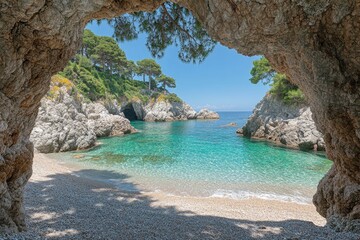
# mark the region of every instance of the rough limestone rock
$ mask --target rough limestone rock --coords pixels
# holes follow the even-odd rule
[[[118,115],[123,116],[123,113],[121,111],[121,107],[118,102],[118,101],[114,99],[115,100],[108,101],[103,102],[105,103],[100,104],[105,107],[108,112],[109,113],[113,115]]]
[[[267,94],[260,103],[257,104],[252,114],[245,125],[238,133],[251,138],[263,139],[284,145],[291,148],[297,148],[303,150],[325,150],[324,142],[321,133],[317,131],[315,124],[312,118],[312,114],[308,106],[302,105],[301,106],[284,104],[282,101],[271,95]]]
[[[318,212],[327,219],[329,225],[340,230],[360,231],[360,104],[360,40],[360,3],[356,0],[296,0],[290,1],[266,0],[249,0],[245,1],[225,0],[180,0],[175,1],[190,10],[199,20],[211,36],[223,44],[245,55],[264,55],[276,70],[285,74],[303,91],[311,108],[316,126],[323,135],[326,147],[327,155],[334,163],[333,167],[320,183],[314,201]],[[0,232],[12,232],[25,229],[23,202],[23,188],[30,176],[33,156],[33,145],[28,139],[34,126],[41,99],[47,92],[51,76],[62,69],[80,46],[83,29],[89,20],[114,17],[122,14],[139,11],[150,11],[160,6],[163,0],[128,0],[66,1],[42,0],[14,1],[6,0],[0,3],[0,178]]]
[[[118,136],[130,133],[136,132],[136,129],[131,126],[130,121],[123,116],[119,109],[113,107],[113,112],[118,114],[110,114],[106,107],[100,103],[92,103],[88,104],[84,104],[83,109],[82,109],[88,119],[89,130],[93,130],[97,137]]]
[[[218,119],[220,118],[219,114],[213,111],[211,111],[205,108],[206,109],[201,109],[196,115],[196,119]]]
[[[96,141],[96,136],[94,132],[89,130],[86,116],[81,111],[81,106],[68,95],[66,94],[62,102],[52,101],[46,98],[43,99],[40,106],[37,120],[31,135],[31,140],[38,151],[43,153],[60,152],[81,149],[85,149],[94,146]]]
[[[313,201],[319,213],[327,219],[329,225],[340,230],[360,231],[360,166],[359,162],[360,154],[360,55],[360,44],[358,40],[360,33],[360,3],[355,0],[346,0],[342,1],[332,0],[310,1],[301,0],[289,1],[229,1],[210,0],[206,1],[192,1],[182,0],[181,3],[191,9],[211,35],[225,45],[247,55],[264,55],[276,70],[286,74],[294,84],[298,85],[305,95],[310,106],[317,129],[323,134],[326,147],[327,156],[334,162],[334,167],[321,181]]]
[[[182,102],[156,101],[155,103],[151,103],[147,104],[144,108],[144,121],[166,121],[183,120],[194,119],[196,114],[196,112],[187,104]]]
[[[70,151],[89,148],[95,145],[97,137],[112,136],[135,132],[135,130],[130,124],[129,120],[121,116],[109,114],[108,110],[102,104],[98,103],[83,104],[81,101],[77,100],[82,98],[74,98],[67,93],[66,89],[62,89],[60,97],[53,99],[45,98],[42,100],[35,126],[31,134],[30,140],[34,143],[35,148],[40,152],[45,153]]]
[[[137,117],[137,119],[142,120],[144,120],[145,116],[146,112],[145,114],[144,107],[141,101],[139,100],[140,101],[132,102],[131,104],[134,110]]]
[[[196,112],[191,106],[184,102],[171,102],[167,100],[161,100],[157,99],[159,100],[149,102],[145,104],[140,101],[126,102],[122,104],[122,111],[125,112],[125,110],[131,108],[136,116],[137,120],[150,121],[168,121],[185,120],[196,119]]]
[[[198,114],[191,106],[184,102],[171,102],[167,100],[161,100],[157,99],[156,101],[150,101],[149,103],[145,104],[139,101],[128,103],[124,103],[122,110],[127,109],[131,106],[132,109],[136,115],[137,119],[140,120],[152,122],[159,121],[172,121],[181,120],[204,119],[219,119],[219,115],[215,112],[211,111],[207,109],[202,109]]]

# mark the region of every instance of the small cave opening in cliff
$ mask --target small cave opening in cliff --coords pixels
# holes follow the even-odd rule
[[[131,103],[127,105],[126,105],[124,109],[123,108],[123,112],[126,118],[131,121],[138,120],[139,120],[133,107]]]

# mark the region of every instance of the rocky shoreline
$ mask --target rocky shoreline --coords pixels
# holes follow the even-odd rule
[[[110,114],[108,110],[101,103],[84,103],[80,96],[75,97],[70,95],[66,89],[62,89],[56,98],[50,99],[46,97],[42,100],[35,126],[31,134],[31,140],[34,144],[35,149],[41,153],[62,152],[66,151],[86,149],[94,146],[98,137],[117,136],[136,132],[136,129],[131,126],[130,121],[121,115]]]
[[[269,141],[286,147],[309,151],[307,150],[323,151],[325,150],[325,146],[322,134],[318,131],[312,118],[311,108],[305,105],[289,105],[284,103],[275,97],[269,94],[267,94],[256,106],[252,114],[245,125],[241,128],[237,130],[237,133],[246,137]]]
[[[125,102],[121,107],[120,112],[123,112],[125,117],[131,120],[139,120],[151,122],[168,121],[188,120],[201,119],[218,119],[220,118],[218,113],[211,111],[207,109],[202,109],[197,113],[191,106],[184,102],[172,102],[158,98],[159,99],[149,101],[148,103],[144,103],[140,101]]]
[[[130,120],[154,121],[169,121],[199,119],[218,119],[220,115],[207,109],[203,109],[197,113],[192,107],[184,102],[170,102],[166,100],[157,99],[145,104],[139,101],[125,102],[120,105],[115,102],[87,102],[82,95],[78,93],[74,94],[71,88],[62,87],[56,91],[56,96],[47,96],[42,99],[35,125],[30,138],[38,152],[44,153],[61,152],[86,149],[93,147],[99,137],[119,136],[137,132],[135,128],[131,126]]]

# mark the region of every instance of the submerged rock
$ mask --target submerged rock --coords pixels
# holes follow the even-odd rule
[[[135,132],[136,130],[130,125],[130,121],[122,116],[110,114],[103,104],[99,103],[82,103],[81,96],[74,97],[69,95],[66,89],[61,89],[60,95],[53,99],[45,98],[41,101],[41,104],[36,122],[30,138],[33,143],[36,150],[43,153],[60,152],[90,148],[95,145],[97,137],[112,136]]]
[[[237,123],[235,122],[231,122],[223,126],[226,127],[236,127],[237,125]]]
[[[296,148],[303,150],[325,150],[322,134],[318,131],[312,118],[311,108],[305,105],[298,106],[285,104],[277,98],[267,94],[260,103],[257,104],[252,114],[243,128],[236,131],[239,134],[252,138],[264,139],[287,146],[287,147]]]

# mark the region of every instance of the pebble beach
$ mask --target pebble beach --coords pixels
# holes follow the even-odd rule
[[[28,227],[28,231],[11,236],[3,236],[2,239],[295,239],[360,239],[360,236],[348,233],[338,233],[324,226],[326,221],[316,211],[314,205],[257,199],[257,198],[238,200],[219,198],[205,198],[170,196],[162,193],[134,191],[128,192],[115,187],[110,184],[90,178],[81,177],[84,172],[99,176],[113,174],[113,178],[125,178],[121,174],[90,169],[76,169],[70,166],[63,165],[43,154],[36,154],[34,158],[33,174],[25,189],[25,208]]]

